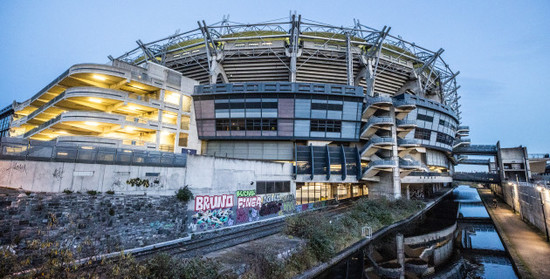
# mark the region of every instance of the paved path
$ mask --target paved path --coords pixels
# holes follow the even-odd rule
[[[518,214],[515,214],[510,206],[499,200],[497,209],[487,207],[488,211],[491,216],[515,263],[522,278],[550,278],[550,244],[546,241],[545,237],[538,229],[523,222]],[[486,204],[490,204],[493,198],[492,192],[488,189],[479,189],[479,194]]]

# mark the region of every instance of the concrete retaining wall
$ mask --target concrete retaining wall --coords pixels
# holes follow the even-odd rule
[[[166,195],[171,196],[180,188],[187,185],[195,195],[208,195],[233,194],[238,190],[256,190],[256,181],[292,181],[292,165],[287,163],[279,163],[249,160],[230,159],[207,156],[199,156],[189,155],[186,168],[171,167],[133,166],[40,161],[10,160],[0,160],[0,186],[26,191],[59,193],[65,190],[84,193],[91,190],[100,192],[113,191],[117,193],[146,195]],[[136,178],[149,181],[149,187],[129,185],[126,181]],[[290,192],[295,194],[295,184],[292,182]],[[190,203],[189,208],[194,209],[194,203]]]
[[[550,226],[550,193],[547,189],[542,191],[542,195],[534,186],[516,186],[502,183],[504,185],[492,185],[491,187],[493,191],[503,198],[505,202],[519,213],[523,220],[535,226],[544,233],[546,229],[545,223]],[[541,203],[541,196],[544,203],[544,207]],[[543,207],[544,209],[544,215],[543,212]]]
[[[95,252],[106,252],[110,249],[127,249],[174,239],[190,233],[222,228],[252,222],[298,211],[310,209],[301,205],[296,208],[295,195],[295,184],[292,179],[292,164],[190,155],[185,168],[110,165],[17,160],[0,160],[0,186],[5,187],[0,193],[0,245],[15,243],[24,248],[25,241],[35,239],[54,239],[72,247],[80,244],[87,238],[91,239]],[[272,181],[285,182],[287,186],[267,193],[256,193],[257,181]],[[175,199],[175,191],[184,186],[188,186],[195,197],[186,204]],[[149,181],[149,186],[130,186],[127,181],[136,178]],[[106,191],[114,191],[115,195],[108,195]],[[71,190],[71,194],[61,193],[65,190]],[[96,195],[89,191],[103,192]],[[52,219],[56,221],[51,228]],[[38,234],[47,231],[47,235]]]
[[[10,245],[15,244],[15,250],[20,255],[32,252],[27,249],[33,240],[38,240],[42,242],[59,242],[61,247],[70,248],[74,251],[81,245],[83,255],[87,255],[117,251],[175,239],[187,235],[187,205],[174,197],[163,196],[111,195],[105,194],[91,195],[87,194],[41,193],[26,193],[12,189],[0,188],[0,245]]]

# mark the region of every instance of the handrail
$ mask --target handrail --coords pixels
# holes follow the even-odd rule
[[[24,133],[23,137],[26,138],[48,127],[54,123],[61,120],[62,118],[73,117],[84,116],[92,118],[101,118],[102,120],[123,121],[134,123],[149,125],[158,123],[158,121],[144,118],[127,116],[123,115],[110,114],[102,112],[75,111],[74,111],[66,111],[51,119],[45,122],[25,133]],[[163,125],[170,126],[174,126],[173,124],[165,123]],[[93,121],[93,119],[90,120]]]
[[[33,161],[53,161],[83,163],[94,163],[124,165],[144,165],[155,166],[178,167],[186,167],[187,153],[180,154],[168,152],[139,150],[134,149],[103,147],[62,143],[58,143],[50,141],[38,141],[15,138],[0,138],[0,159],[30,160]]]
[[[278,82],[246,82],[244,83],[225,83],[221,84],[199,85],[195,86],[194,93],[199,94],[236,93],[255,93],[262,92],[285,93],[303,93],[326,94],[330,94],[349,95],[359,97],[363,97],[363,88],[359,86],[353,86],[334,84],[308,83]]]

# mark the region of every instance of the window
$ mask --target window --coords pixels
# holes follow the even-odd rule
[[[416,128],[414,137],[417,139],[428,140],[430,140],[431,136],[431,130],[419,128]]]
[[[453,145],[452,144],[454,138],[452,136],[445,134],[441,133],[437,133],[437,138],[436,140],[437,142],[449,145]]]
[[[244,119],[232,119],[231,122],[231,130],[234,131],[238,131],[245,130],[245,123]]]
[[[251,131],[277,131],[277,119],[230,119],[232,120],[224,119],[217,119],[216,122],[216,131],[242,131],[246,130]]]
[[[277,119],[262,119],[262,130],[265,131],[276,131],[277,129]]]
[[[318,103],[312,103],[311,105],[311,109],[324,110],[329,110],[342,111],[343,107],[343,105],[341,104],[336,104]]]
[[[179,136],[178,145],[181,147],[187,147],[188,141],[188,135],[184,133],[180,133]]]
[[[310,129],[313,132],[341,132],[341,121],[325,120],[311,120]]]
[[[229,131],[230,129],[230,121],[228,120],[216,120],[216,130],[219,131]]]
[[[426,121],[429,122],[433,122],[433,116],[430,116],[422,114],[417,114],[417,119],[420,120]]]
[[[286,192],[290,192],[290,181],[256,181],[256,194],[266,194],[275,193]]]

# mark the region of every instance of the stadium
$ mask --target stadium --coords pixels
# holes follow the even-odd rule
[[[24,139],[97,146],[197,154],[219,157],[291,163],[294,167],[292,188],[286,183],[264,183],[256,185],[258,193],[295,191],[296,204],[367,195],[376,197],[405,198],[424,197],[451,181],[454,165],[453,148],[467,143],[468,127],[461,125],[457,75],[442,58],[443,49],[432,51],[390,34],[390,28],[384,27],[379,30],[363,25],[356,19],[351,27],[333,26],[293,15],[287,18],[254,24],[235,23],[226,18],[217,23],[197,22],[197,28],[148,43],[137,41],[137,47],[116,58],[109,56],[111,65],[81,64],[73,66],[28,100],[14,103],[9,135]]]

